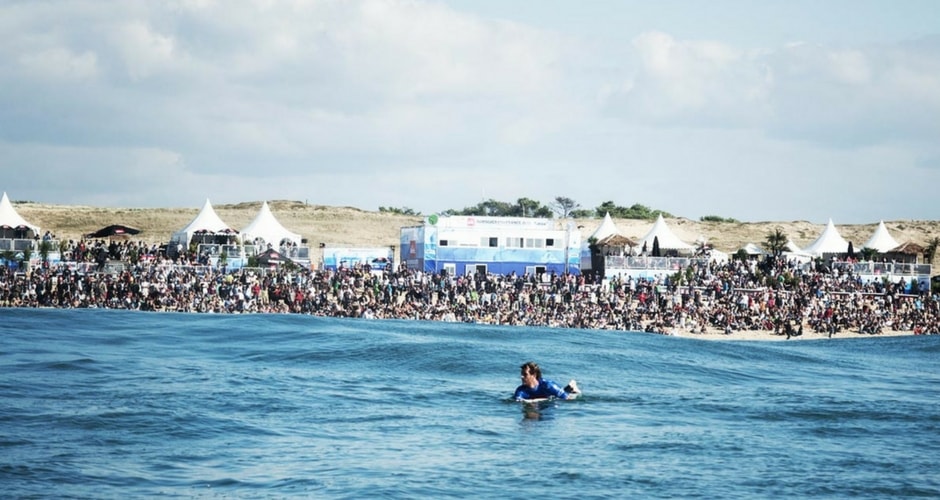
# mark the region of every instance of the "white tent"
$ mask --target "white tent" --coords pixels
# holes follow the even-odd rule
[[[659,247],[662,250],[693,250],[694,247],[678,238],[666,224],[661,214],[660,214],[653,226],[649,231],[637,244],[637,248],[641,248],[646,247],[648,252],[652,251],[654,240],[658,239]]]
[[[812,260],[812,255],[804,251],[790,239],[787,242],[782,253],[783,257],[788,260],[795,260],[801,262],[808,262]]]
[[[792,239],[789,239],[785,246],[784,251],[787,252],[799,254],[805,253],[801,248],[792,241]]]
[[[232,235],[238,233],[221,220],[214,210],[208,198],[199,213],[187,226],[173,234],[171,239],[171,243],[179,243],[184,245],[188,245],[194,234],[227,235]]]
[[[880,221],[878,226],[870,238],[862,248],[869,248],[874,249],[881,253],[884,253],[896,248],[900,245],[889,233],[883,221]]]
[[[764,255],[768,253],[756,244],[752,243],[747,243],[742,249],[749,255]]]
[[[5,191],[0,199],[0,238],[14,238],[17,231],[21,231],[25,230],[24,238],[31,238],[39,235],[40,230],[39,226],[31,224],[21,217],[14,208]]]
[[[707,254],[710,261],[718,263],[725,263],[729,261],[729,256],[727,253],[720,251],[716,249],[710,249]]]
[[[244,242],[251,242],[257,238],[263,239],[265,243],[277,248],[283,240],[287,240],[296,245],[301,245],[301,236],[288,230],[275,218],[270,209],[267,201],[264,201],[258,213],[252,222],[245,227],[240,234]]]
[[[624,235],[610,217],[610,211],[604,214],[604,219],[589,237],[584,239],[581,244],[581,270],[587,270],[592,268],[591,255],[591,238],[597,245],[618,248],[615,255],[622,255],[624,248],[633,244],[634,241]]]
[[[599,241],[609,236],[616,234],[621,234],[609,214],[609,212],[607,212],[601,224],[588,239],[593,238],[597,241]]]
[[[844,253],[848,251],[848,243],[839,233],[830,219],[826,227],[817,239],[811,244],[802,250],[816,257],[821,256],[826,253]]]

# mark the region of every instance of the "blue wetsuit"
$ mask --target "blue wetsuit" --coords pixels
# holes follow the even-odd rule
[[[560,386],[553,381],[545,379],[539,379],[537,387],[533,389],[524,384],[519,386],[515,391],[514,396],[514,400],[527,400],[554,397],[561,399],[569,399],[569,394],[563,390]]]

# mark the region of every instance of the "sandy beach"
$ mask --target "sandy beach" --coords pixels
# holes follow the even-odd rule
[[[830,336],[826,333],[817,333],[804,326],[804,333],[799,336],[792,336],[788,339],[786,335],[779,335],[767,330],[756,330],[738,331],[727,334],[716,328],[707,328],[705,333],[693,333],[686,330],[675,329],[671,332],[671,336],[713,341],[795,341],[818,340],[833,340],[863,338],[873,338],[915,335],[914,332],[909,330],[895,331],[887,329],[882,333],[874,335],[848,331],[841,331]]]

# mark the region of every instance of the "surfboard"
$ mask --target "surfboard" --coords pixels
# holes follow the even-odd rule
[[[538,398],[534,399],[527,399],[517,400],[520,402],[526,404],[534,404],[548,401],[555,398]]]

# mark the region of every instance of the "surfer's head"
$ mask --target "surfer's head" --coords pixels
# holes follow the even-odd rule
[[[523,364],[520,368],[522,377],[523,376],[530,374],[535,376],[536,380],[541,380],[542,376],[540,368],[538,364],[534,362],[530,361]]]

